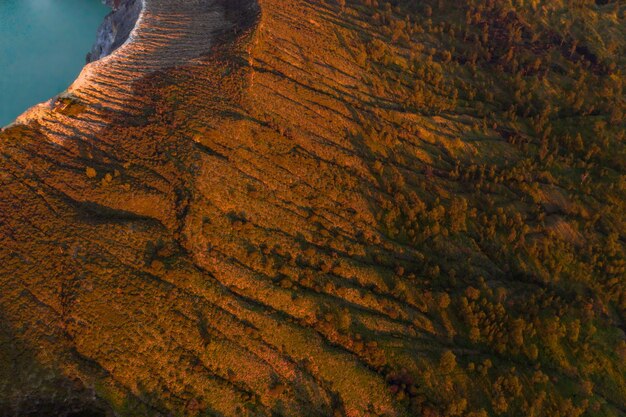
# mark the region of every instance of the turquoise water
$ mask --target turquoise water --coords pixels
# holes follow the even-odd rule
[[[30,107],[46,100],[63,91],[70,85],[80,72],[85,63],[85,58],[96,38],[97,29],[104,17],[110,10],[98,0],[0,0],[0,127],[8,124]]]

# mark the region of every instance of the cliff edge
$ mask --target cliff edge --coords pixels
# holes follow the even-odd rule
[[[127,41],[138,20],[142,10],[143,4],[143,0],[105,0],[105,4],[112,8],[112,12],[106,16],[103,23],[98,29],[96,41],[92,49],[87,55],[86,59],[87,63],[95,61],[109,55]]]

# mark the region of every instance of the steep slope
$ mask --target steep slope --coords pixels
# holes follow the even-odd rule
[[[339,2],[284,0],[145,0],[144,10],[130,42],[86,68],[64,96],[33,109],[0,135],[1,163],[0,214],[1,414],[46,415],[78,411],[124,415],[341,416],[625,415],[626,411],[625,273],[624,66],[624,7],[618,3],[505,7],[494,2]],[[572,23],[560,33],[552,28],[559,18]]]

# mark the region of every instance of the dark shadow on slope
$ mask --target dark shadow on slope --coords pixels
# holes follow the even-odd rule
[[[21,340],[19,330],[12,327],[2,311],[0,313],[0,382],[0,416],[47,417],[53,416],[64,417],[105,417],[110,415],[94,394],[77,381],[73,381],[65,377],[55,370],[54,366],[41,363],[31,348]]]

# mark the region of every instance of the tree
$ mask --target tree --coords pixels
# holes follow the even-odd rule
[[[456,357],[451,350],[446,350],[442,355],[440,359],[439,365],[443,373],[449,373],[456,369],[457,364]]]

